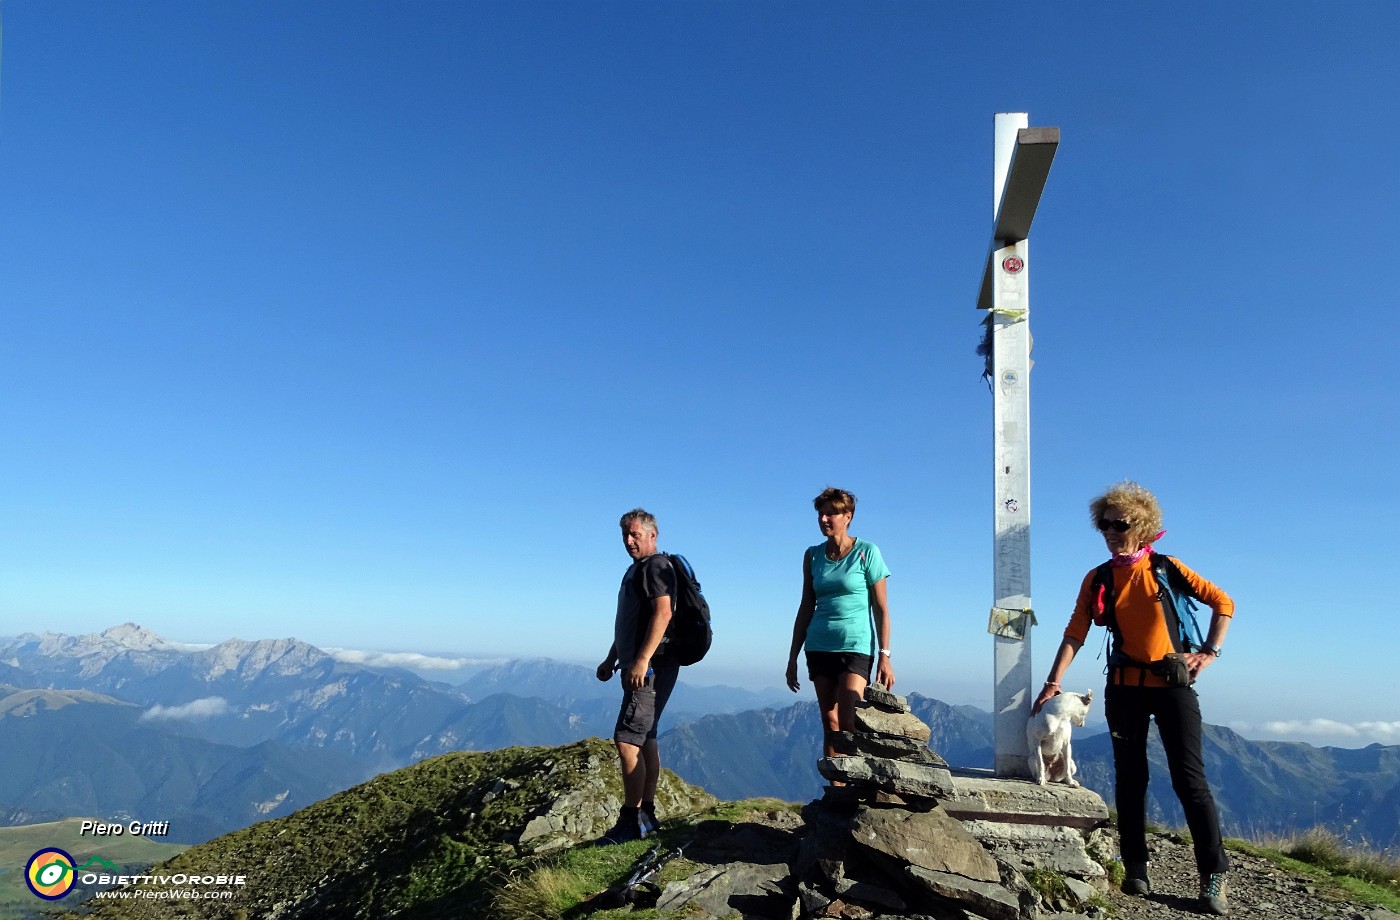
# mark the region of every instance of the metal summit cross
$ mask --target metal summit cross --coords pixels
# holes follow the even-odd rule
[[[1031,628],[1030,553],[1029,380],[1030,362],[1028,234],[1060,139],[1058,127],[1029,128],[1027,113],[998,113],[995,117],[994,172],[994,228],[977,307],[988,311],[983,351],[987,357],[986,371],[994,397],[994,603],[988,629],[994,636],[995,724],[995,774],[1007,777],[1029,775],[1025,726],[1033,698],[1031,683]]]

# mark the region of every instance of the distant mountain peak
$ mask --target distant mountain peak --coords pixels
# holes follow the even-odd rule
[[[313,645],[294,638],[270,639],[249,641],[233,638],[197,654],[208,663],[210,677],[216,677],[228,671],[236,671],[246,676],[264,673],[296,673],[323,662],[334,662],[329,654]]]
[[[164,647],[168,645],[164,638],[152,631],[132,622],[128,622],[120,625],[111,627],[98,634],[97,638],[131,649],[152,649]]]
[[[101,672],[115,661],[140,661],[144,668],[177,652],[176,648],[159,635],[137,624],[128,622],[97,633],[74,636],[48,631],[38,634],[24,633],[0,645],[0,655],[9,666],[26,669],[34,658],[56,661],[65,660],[76,662],[83,676],[90,676]]]
[[[75,636],[48,631],[39,634],[27,633],[16,637],[9,645],[16,648],[31,643],[39,654],[78,657],[103,653],[112,654],[127,651],[154,651],[171,647],[163,637],[135,623],[128,622],[99,632]]]
[[[0,646],[0,656],[12,662],[14,667],[33,669],[39,662],[73,662],[78,672],[72,676],[85,681],[105,674],[118,685],[134,675],[152,676],[172,668],[194,666],[208,681],[230,673],[247,682],[265,674],[294,675],[310,669],[333,667],[335,662],[325,651],[295,638],[249,641],[233,638],[207,648],[172,643],[138,624],[128,622],[97,633],[75,636],[56,633],[24,634]]]

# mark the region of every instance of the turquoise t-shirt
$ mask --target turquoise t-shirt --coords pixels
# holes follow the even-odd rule
[[[874,653],[874,635],[870,605],[870,587],[891,575],[877,546],[858,538],[850,551],[841,561],[831,562],[825,556],[825,542],[809,548],[808,554],[817,606],[807,630],[804,646],[807,651]]]

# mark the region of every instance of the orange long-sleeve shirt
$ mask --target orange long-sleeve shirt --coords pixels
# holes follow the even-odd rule
[[[1131,566],[1110,568],[1115,613],[1121,637],[1121,651],[1129,657],[1141,662],[1156,662],[1174,650],[1158,596],[1156,580],[1151,571],[1151,555],[1147,554]],[[1087,637],[1097,607],[1092,596],[1095,570],[1090,570],[1082,582],[1074,610],[1063,636],[1082,644]],[[1172,556],[1177,567],[1190,586],[1193,595],[1220,616],[1233,616],[1234,603],[1227,594]],[[1121,683],[1157,687],[1166,686],[1165,679],[1150,672],[1141,673],[1139,668],[1127,667],[1121,677]]]

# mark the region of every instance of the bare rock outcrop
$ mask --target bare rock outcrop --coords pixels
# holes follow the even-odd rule
[[[957,775],[927,744],[929,729],[899,696],[873,686],[857,713],[857,731],[839,733],[833,740],[841,755],[819,760],[818,769],[831,783],[821,797],[802,808],[800,825],[788,838],[794,851],[783,872],[772,860],[762,865],[712,862],[705,870],[666,888],[657,906],[667,910],[687,910],[701,920],[740,913],[743,917],[836,918],[851,920],[1035,920],[1042,916],[1072,917],[1062,911],[1082,906],[1104,888],[1104,869],[1086,854],[1086,836],[1107,819],[1107,809],[1093,792],[1036,786],[1030,782]],[[1052,905],[1033,890],[1025,875],[1049,867],[1070,882]]]

